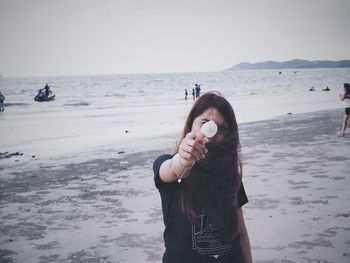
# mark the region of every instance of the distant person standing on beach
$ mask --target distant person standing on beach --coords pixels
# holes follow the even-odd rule
[[[5,97],[0,91],[0,111],[3,112],[4,110],[3,103],[5,99]]]
[[[162,154],[155,160],[153,165],[155,185],[158,189],[160,194],[165,228],[164,234],[165,250],[163,257],[163,262],[173,262],[198,263],[202,262],[241,263],[252,263],[252,258],[249,238],[241,207],[248,202],[242,182],[242,172],[238,128],[233,108],[227,100],[219,94],[211,92],[203,95],[195,101],[185,123],[182,136],[173,154]],[[212,135],[203,135],[208,133],[201,127],[207,122],[217,128]]]
[[[185,100],[187,100],[188,92],[186,88],[185,91]]]
[[[199,83],[198,85],[196,82],[195,87],[196,98],[199,98],[200,97],[200,93],[201,89]]]
[[[193,100],[195,100],[195,89],[192,89],[192,92]]]
[[[350,114],[350,84],[348,83],[344,83],[344,89],[343,93],[339,94],[341,101],[344,101],[345,103],[345,114],[343,119],[342,126],[341,130],[340,135],[343,136],[345,135],[345,131],[347,127],[347,122],[349,118]]]

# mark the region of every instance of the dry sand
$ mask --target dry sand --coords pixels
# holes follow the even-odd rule
[[[163,250],[162,230],[163,226],[159,195],[153,184],[152,163],[156,156],[169,150],[172,145],[158,145],[154,137],[154,150],[130,154],[126,151],[113,158],[94,159],[71,163],[67,160],[51,165],[25,157],[27,153],[0,160],[0,262],[127,262],[132,263],[161,261]],[[249,201],[244,210],[255,262],[350,262],[350,176],[346,165],[350,159],[350,136],[338,137],[335,133],[340,130],[341,111],[333,110],[299,115],[288,115],[276,119],[240,125],[240,131],[244,163],[244,182]],[[25,161],[33,163],[29,166],[20,164]],[[128,162],[125,168],[122,161]]]

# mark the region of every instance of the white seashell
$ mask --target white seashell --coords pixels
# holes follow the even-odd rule
[[[207,122],[201,127],[201,131],[206,137],[210,138],[215,136],[218,130],[218,128],[216,124],[213,120],[211,120]]]

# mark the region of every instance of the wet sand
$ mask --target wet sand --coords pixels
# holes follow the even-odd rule
[[[299,115],[292,115],[273,120],[245,125],[241,127],[244,161],[244,181],[250,201],[245,210],[246,223],[249,229],[254,258],[256,262],[350,262],[350,177],[346,163],[350,161],[350,136],[340,137],[336,135],[340,128],[340,121],[343,113],[335,110]]]
[[[163,225],[159,195],[153,184],[152,162],[160,154],[169,151],[173,144],[158,144],[154,137],[154,150],[132,153],[125,150],[114,158],[94,158],[70,163],[68,159],[57,163],[40,161],[36,158],[26,158],[29,153],[0,160],[0,262],[160,262],[163,251]],[[346,164],[350,159],[350,136],[337,137],[343,112],[337,110],[295,115],[288,115],[276,119],[239,125],[243,152],[244,182],[249,201],[244,210],[255,262],[350,262],[350,181]],[[118,152],[117,144],[114,150]]]

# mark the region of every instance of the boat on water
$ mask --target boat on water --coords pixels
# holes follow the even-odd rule
[[[50,101],[55,99],[55,94],[50,91],[48,95],[46,94],[45,89],[39,89],[37,94],[34,98],[35,101],[41,102],[46,101]]]

